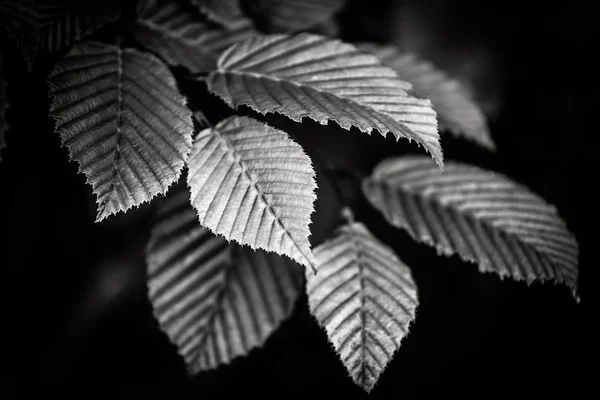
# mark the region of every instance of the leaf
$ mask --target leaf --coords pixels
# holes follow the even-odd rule
[[[242,244],[246,244],[255,249],[261,249],[285,255],[303,265],[313,267],[314,263],[308,238],[310,234],[310,217],[314,209],[316,182],[310,158],[305,154],[301,146],[291,140],[287,134],[248,117],[230,117],[213,128],[206,129],[197,134],[188,165],[188,184],[191,194],[191,203],[197,211],[200,223],[215,233]]]
[[[239,0],[192,0],[192,2],[209,20],[219,24],[226,28],[236,25],[237,21],[245,17],[241,8]]]
[[[6,90],[7,82],[4,76],[3,71],[3,53],[0,53],[0,160],[2,160],[1,154],[2,150],[6,147],[5,138],[5,134],[8,128],[6,120],[6,110],[8,107],[8,101],[6,95]]]
[[[114,21],[118,18],[120,11],[119,3],[114,0],[103,0],[102,2],[96,1],[76,1],[63,4],[53,20],[43,26],[40,33],[40,48],[49,53],[55,52],[67,47],[80,40],[102,26]]]
[[[185,98],[177,90],[175,80],[167,66],[154,56],[134,50],[93,42],[79,43],[57,63],[49,77],[49,87],[53,100],[50,110],[64,146],[68,147],[71,158],[79,162],[79,171],[85,174],[97,197],[98,209],[97,221],[150,200],[156,195],[165,193],[170,185],[178,179],[191,149],[193,126]]]
[[[380,242],[360,223],[350,223],[339,228],[334,237],[317,247],[314,251],[318,266],[318,274],[307,273],[307,291],[311,313],[325,330],[336,351],[355,383],[369,393],[404,338],[408,333],[409,324],[414,320],[418,304],[417,290],[409,269],[394,253],[391,249]]]
[[[363,181],[363,192],[372,205],[380,211],[393,226],[404,229],[416,240],[436,247],[439,253],[447,255],[458,253],[463,260],[477,263],[481,272],[495,272],[502,277],[509,276],[517,280],[525,280],[529,283],[535,280],[553,280],[569,287],[576,298],[578,271],[578,244],[554,208],[537,195],[503,175],[483,170],[473,166],[452,162],[447,163],[442,173],[425,157],[401,157],[385,160],[377,166],[370,177]]]
[[[397,71],[399,76],[413,85],[415,93],[420,97],[429,98],[438,114],[441,126],[448,129],[458,137],[463,137],[476,143],[490,150],[495,150],[495,145],[489,131],[485,115],[478,105],[471,99],[467,90],[458,80],[449,77],[430,62],[418,59],[415,55],[401,52],[395,47],[390,45],[382,46],[371,44],[362,44],[360,48],[375,55],[386,65]]]
[[[284,257],[227,243],[225,239],[214,235],[199,225],[194,211],[189,204],[188,192],[184,190],[168,197],[159,209],[157,218],[147,250],[148,279],[149,295],[155,315],[162,329],[176,346],[192,374],[218,367],[248,353],[251,349],[262,346],[271,333],[291,314],[302,284],[302,267]]]
[[[137,42],[157,53],[169,64],[173,66],[182,66],[194,73],[206,72],[215,69],[218,56],[224,50],[233,44],[256,34],[251,22],[247,19],[239,19],[231,23],[230,28],[226,29],[210,23],[188,8],[176,2],[168,2],[156,0],[144,0],[139,5],[137,18],[133,33]]]
[[[250,38],[227,49],[218,61],[218,70],[210,73],[207,79],[209,89],[234,108],[246,105],[261,113],[274,112],[282,113],[298,123],[306,116],[324,125],[330,120],[337,122],[345,130],[354,126],[367,134],[376,128],[384,137],[389,130],[397,139],[402,136],[419,142],[431,153],[438,163],[442,166],[442,155],[437,128],[436,114],[429,101],[409,96],[407,92],[412,86],[400,80],[394,71],[381,65],[379,60],[373,55],[361,52],[352,45],[320,36],[302,33],[295,36],[277,35]]]
[[[296,32],[309,29],[324,23],[333,17],[345,4],[345,0],[262,0],[258,1],[248,1],[250,15],[265,21],[268,32]]]

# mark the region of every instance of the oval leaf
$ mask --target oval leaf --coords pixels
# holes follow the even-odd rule
[[[137,42],[157,53],[168,63],[173,66],[182,66],[194,73],[206,72],[215,69],[217,60],[221,52],[233,44],[256,34],[257,33],[248,19],[241,18],[231,22],[228,30],[208,22],[193,9],[174,1],[144,0],[138,6],[138,16],[133,32]]]
[[[490,134],[485,116],[481,109],[471,98],[467,90],[458,80],[451,78],[428,61],[418,59],[415,55],[401,52],[394,46],[382,46],[371,44],[364,44],[358,47],[372,53],[380,59],[382,63],[394,69],[402,79],[411,83],[417,96],[430,99],[438,115],[442,129],[447,129],[457,136],[461,136],[491,150],[495,149],[495,145]]]
[[[148,282],[150,302],[161,328],[178,348],[188,367],[188,371],[193,374],[229,363],[234,358],[248,354],[251,349],[262,346],[271,333],[291,314],[302,284],[302,267],[287,258],[230,244],[199,225],[194,211],[189,204],[187,190],[169,196],[158,211],[157,219],[147,250]]]
[[[54,97],[50,109],[63,144],[68,147],[71,158],[79,162],[79,171],[85,174],[97,197],[98,209],[97,222],[112,214],[137,206],[152,199],[155,195],[165,193],[170,185],[178,179],[191,148],[193,127],[190,112],[186,106],[186,100],[177,90],[175,80],[167,66],[154,56],[134,50],[93,42],[77,44],[70,52],[59,61],[49,76],[50,94]]]
[[[301,146],[291,140],[287,134],[248,117],[232,117],[219,123],[215,128],[205,129],[197,135],[189,162],[188,184],[191,192],[191,203],[197,211],[200,223],[226,239],[249,245],[254,249],[261,249],[286,255],[303,265],[313,267],[314,262],[308,239],[310,232],[309,226],[315,198],[316,181],[310,158],[305,154]]]
[[[255,2],[249,2],[248,6],[250,14],[255,18],[264,22],[267,29],[271,32],[295,32],[309,29],[326,22],[332,18],[334,14],[342,8],[346,0],[262,0]]]
[[[246,105],[261,113],[274,112],[281,113],[298,122],[306,116],[324,125],[331,119],[347,130],[354,126],[367,133],[375,129],[385,136],[389,130],[396,138],[403,137],[415,140],[426,148],[441,166],[442,154],[438,136],[436,115],[429,100],[412,97],[406,92],[412,88],[410,84],[400,80],[392,69],[383,66],[375,56],[361,52],[351,45],[317,35],[303,33],[295,36],[273,35],[250,38],[226,50],[220,58],[217,71],[212,72],[207,79],[209,89],[231,106]]]
[[[576,297],[578,270],[578,244],[557,213],[556,209],[523,186],[500,174],[485,171],[473,166],[453,162],[447,163],[444,172],[439,171],[426,157],[400,157],[383,161],[363,183],[363,192],[373,206],[379,210],[392,225],[406,230],[416,240],[436,247],[440,253],[448,255],[458,253],[464,261],[476,262],[482,272],[495,272],[502,277],[510,276],[517,280],[525,280],[529,283],[535,280],[552,280],[567,285]]]
[[[409,325],[415,318],[418,303],[416,287],[408,267],[400,261],[391,249],[380,242],[359,222],[340,227],[332,239],[315,248],[314,252],[318,265],[318,274],[306,273],[307,289],[310,311],[325,330],[336,351],[355,383],[369,393],[404,338],[408,333]]]

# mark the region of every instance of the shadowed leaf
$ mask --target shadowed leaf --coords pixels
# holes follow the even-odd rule
[[[259,0],[257,1],[251,0],[246,2],[251,15],[265,24],[266,28],[269,32],[296,32],[309,29],[324,23],[331,19],[337,11],[341,9],[345,3],[345,0]]]

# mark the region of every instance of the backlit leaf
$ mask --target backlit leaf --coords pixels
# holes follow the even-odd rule
[[[158,194],[165,193],[170,185],[178,179],[186,161],[191,147],[193,126],[185,98],[177,90],[175,80],[168,68],[155,56],[135,50],[93,42],[79,43],[56,64],[49,77],[50,93],[53,99],[50,111],[56,122],[56,130],[60,134],[63,145],[68,147],[71,158],[79,163],[79,171],[85,174],[97,197],[98,207],[97,221],[148,201]]]

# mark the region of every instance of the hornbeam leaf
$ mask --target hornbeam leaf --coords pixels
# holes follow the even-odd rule
[[[169,64],[173,66],[182,66],[194,73],[206,72],[215,69],[218,57],[222,51],[239,41],[257,34],[251,23],[248,19],[242,18],[232,21],[228,29],[215,25],[202,18],[193,8],[191,10],[178,2],[154,0],[145,0],[139,3],[137,20],[133,32],[137,42],[157,53]]]
[[[271,32],[296,32],[309,29],[324,23],[332,18],[345,4],[345,0],[260,0],[260,1],[248,1],[249,13],[255,18],[265,21],[267,29]]]
[[[50,95],[54,96],[50,111],[56,122],[56,129],[62,140],[62,144],[68,147],[71,159],[78,161],[80,172],[85,174],[97,197],[98,209],[97,221],[150,200],[156,195],[165,193],[170,185],[178,179],[184,166],[191,148],[193,127],[191,114],[186,105],[186,100],[177,90],[175,80],[168,68],[155,56],[132,49],[127,49],[95,42],[76,44],[73,49],[59,61],[49,76]]]
[[[197,134],[188,165],[188,184],[191,194],[191,203],[197,211],[200,223],[214,232],[236,242],[249,245],[254,249],[261,249],[285,255],[303,265],[315,267],[309,241],[311,216],[314,209],[316,182],[310,158],[305,154],[301,146],[291,140],[287,134],[248,117],[230,117],[213,128],[206,129]]]
[[[192,2],[200,11],[203,14],[210,20],[221,25],[226,28],[229,28],[236,25],[238,20],[244,17],[239,0],[192,0]]]
[[[43,26],[40,32],[40,50],[48,52],[56,52],[80,40],[102,26],[116,20],[120,12],[120,5],[114,0],[103,0],[102,2],[94,1],[75,1],[62,5],[53,20]]]
[[[332,239],[316,247],[314,252],[318,265],[318,274],[307,273],[307,291],[311,313],[325,330],[338,355],[356,384],[369,393],[408,332],[409,326],[415,317],[418,304],[417,290],[409,269],[394,253],[390,248],[379,242],[362,223],[350,223],[339,228]]]
[[[0,161],[1,159],[1,151],[6,147],[5,138],[5,133],[7,129],[6,116],[6,110],[8,107],[8,103],[6,95],[6,90],[7,82],[4,76],[3,71],[3,55],[4,54],[0,53]]]
[[[559,216],[555,208],[523,186],[498,173],[491,173],[473,166],[452,162],[447,163],[444,172],[438,171],[426,157],[401,157],[384,160],[363,183],[363,192],[372,205],[379,210],[392,225],[404,229],[416,240],[436,247],[440,253],[447,255],[458,253],[463,260],[477,263],[481,272],[495,272],[502,277],[507,276],[530,283],[535,280],[553,280],[570,288],[577,300],[578,258],[578,243]]]
[[[169,194],[158,211],[157,219],[147,250],[147,261],[149,296],[155,315],[161,328],[178,348],[188,367],[188,371],[193,374],[228,363],[237,357],[248,354],[251,349],[262,346],[269,336],[291,313],[302,286],[302,267],[285,257],[232,244],[199,225],[195,212],[190,206],[188,194],[186,190],[173,195]]]
[[[461,136],[491,150],[495,149],[495,145],[490,134],[485,116],[481,109],[471,98],[466,88],[457,80],[449,77],[430,62],[418,59],[414,54],[400,52],[396,47],[390,45],[382,46],[371,44],[363,44],[358,47],[372,53],[380,59],[382,63],[394,69],[401,78],[411,83],[414,87],[415,94],[421,97],[429,98],[438,114],[440,123],[443,129],[447,129],[456,136]]]
[[[274,112],[282,113],[298,123],[305,116],[325,125],[330,120],[337,122],[345,130],[354,126],[367,133],[375,129],[385,136],[389,130],[397,138],[402,137],[415,140],[426,148],[442,166],[442,152],[439,141],[436,116],[429,100],[412,97],[406,92],[412,88],[410,84],[399,79],[395,71],[381,65],[379,60],[373,55],[359,51],[352,45],[317,35],[302,33],[295,36],[271,35],[250,38],[231,47],[223,53],[218,62],[218,70],[211,72],[207,79],[209,89],[231,106],[246,105],[261,113]]]

